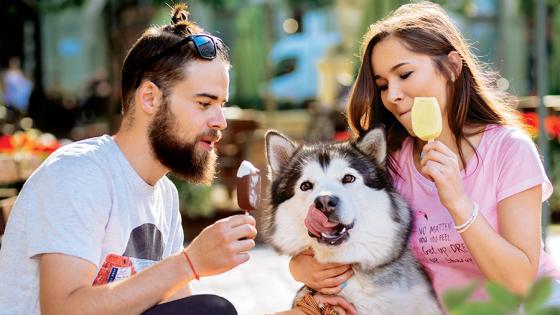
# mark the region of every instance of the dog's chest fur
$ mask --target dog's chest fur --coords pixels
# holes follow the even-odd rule
[[[353,277],[348,280],[346,286],[339,294],[354,304],[359,314],[385,315],[390,314],[418,314],[433,315],[442,313],[435,302],[428,286],[416,285],[409,287],[410,284],[405,281],[400,282],[396,281],[392,283],[384,285],[379,285],[373,282],[370,274],[356,271]],[[407,301],[415,301],[415,303],[407,303]]]

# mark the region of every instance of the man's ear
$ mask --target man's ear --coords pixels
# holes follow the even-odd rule
[[[156,113],[159,107],[161,100],[162,93],[158,86],[151,81],[145,80],[141,84],[136,91],[136,99],[139,110],[150,116]]]
[[[463,60],[459,53],[456,51],[451,51],[448,55],[448,60],[451,67],[451,82],[455,82],[460,75],[463,67]]]

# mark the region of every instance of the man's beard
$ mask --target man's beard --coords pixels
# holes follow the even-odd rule
[[[148,131],[152,150],[158,161],[176,175],[193,183],[210,185],[215,175],[216,154],[213,150],[209,151],[203,150],[196,150],[196,143],[204,137],[211,138],[217,142],[221,137],[220,131],[213,129],[198,135],[192,142],[184,141],[178,138],[176,131],[178,126],[175,117],[168,108],[168,103],[164,99],[161,105],[153,120],[150,124]]]

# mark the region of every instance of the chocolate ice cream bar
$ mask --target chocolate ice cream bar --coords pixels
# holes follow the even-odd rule
[[[260,205],[261,194],[260,179],[260,171],[248,161],[243,161],[238,169],[237,176],[237,200],[240,208],[246,211],[250,211],[258,209]]]

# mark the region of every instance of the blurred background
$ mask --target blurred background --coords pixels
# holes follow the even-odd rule
[[[407,1],[385,0],[192,0],[187,2],[193,19],[208,31],[222,38],[229,47],[232,64],[231,74],[230,101],[226,110],[229,125],[219,146],[219,171],[217,181],[210,187],[192,185],[175,179],[179,192],[187,242],[209,223],[238,211],[235,195],[235,173],[242,159],[250,160],[266,174],[263,136],[266,129],[274,128],[297,140],[305,141],[340,140],[348,138],[349,134],[343,111],[347,94],[356,74],[360,40],[369,25]],[[150,25],[168,23],[171,2],[152,0],[0,0],[0,204],[0,236],[14,200],[26,179],[48,154],[65,143],[116,131],[120,122],[120,72],[125,54],[144,29]],[[560,221],[560,89],[560,0],[540,1],[545,6],[541,15],[535,14],[538,0],[442,0],[437,2],[448,10],[481,61],[499,74],[495,85],[519,97],[518,108],[533,138],[538,141],[555,189],[543,219],[547,234],[556,235]],[[266,265],[273,267],[265,273],[279,275],[283,279],[277,291],[288,291],[287,301],[293,296],[294,283],[287,274],[286,258],[271,259],[272,252],[264,251],[256,256],[267,260]],[[544,133],[538,133],[540,103],[540,117],[545,118]],[[538,50],[539,37],[545,44]],[[544,71],[537,71],[544,60]],[[239,300],[249,300],[244,294]]]

